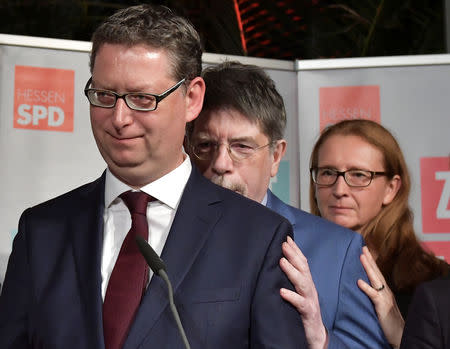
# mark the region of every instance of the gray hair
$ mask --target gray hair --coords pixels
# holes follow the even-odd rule
[[[206,89],[202,113],[221,110],[235,110],[247,117],[249,121],[257,123],[261,128],[262,132],[273,142],[282,139],[286,125],[286,113],[283,100],[281,96],[276,89],[274,81],[270,78],[262,68],[254,65],[246,65],[238,62],[228,61],[218,65],[209,67],[204,69],[202,76],[206,84]],[[196,120],[188,124],[187,132],[188,140],[190,140]]]

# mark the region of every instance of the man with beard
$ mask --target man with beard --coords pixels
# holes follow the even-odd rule
[[[359,260],[362,251],[363,241],[361,235],[285,204],[268,189],[270,178],[276,176],[281,159],[285,154],[287,143],[283,136],[286,123],[286,114],[282,98],[277,91],[273,81],[259,67],[233,62],[227,62],[205,69],[202,74],[206,84],[206,90],[203,108],[199,117],[188,125],[186,143],[192,158],[203,174],[213,182],[263,204],[287,218],[294,227],[295,242],[289,238],[281,245],[285,258],[281,258],[280,265],[296,288],[296,292],[281,288],[280,295],[295,306],[300,313],[310,348],[385,348],[389,347],[380,328],[371,300],[357,288],[357,279],[368,279]]]

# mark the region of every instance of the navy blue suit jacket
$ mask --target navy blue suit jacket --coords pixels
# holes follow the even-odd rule
[[[161,256],[165,262],[174,288],[175,302],[192,348],[234,349],[245,348],[306,348],[301,320],[294,308],[282,300],[278,292],[281,287],[293,288],[280,269],[281,244],[292,231],[289,222],[277,214],[248,199],[213,184],[194,169],[188,181]],[[0,301],[0,348],[91,349],[104,349],[102,318],[101,276],[100,272],[103,226],[104,198],[104,174],[100,179],[61,196],[26,210],[22,215],[10,258]],[[171,349],[184,348],[168,305],[167,290],[163,281],[155,275],[150,282],[123,349],[146,348]]]
[[[319,217],[314,216],[284,203],[268,190],[267,201],[267,207],[286,217],[293,225],[295,241],[307,259],[314,283],[317,289],[323,322],[329,333],[329,344],[328,349],[343,348],[390,348],[380,327],[373,305],[370,300],[357,286],[357,279],[368,280],[359,258],[362,252],[363,240],[360,234],[344,228]]]
[[[403,349],[446,349],[450,348],[450,277],[438,279],[423,283],[416,288],[413,298],[409,308],[400,348]]]

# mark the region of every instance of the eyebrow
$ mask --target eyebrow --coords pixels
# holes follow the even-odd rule
[[[343,171],[355,170],[372,171],[363,167],[352,166]],[[329,165],[325,165],[323,166],[318,166],[318,168],[323,168],[330,169],[342,172],[334,166]]]
[[[227,139],[228,144],[229,143],[242,142],[252,143],[256,144],[257,143],[254,137],[248,136],[244,136],[240,137],[234,137]],[[202,132],[203,133],[198,133],[194,138],[194,139],[201,140],[212,140],[216,141],[216,137],[213,137],[207,134]]]
[[[128,89],[124,92],[119,92],[116,90],[112,88],[108,87],[101,87],[95,86],[93,78],[91,82],[91,87],[95,89],[107,91],[109,91],[121,94],[122,93],[133,93],[152,94],[158,94],[154,92],[146,92],[147,88],[149,90],[151,90],[151,88],[141,86],[137,88]]]

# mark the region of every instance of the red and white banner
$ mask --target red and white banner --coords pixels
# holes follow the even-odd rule
[[[74,86],[74,70],[70,70],[16,65],[15,70],[14,101],[14,128],[73,132]]]

